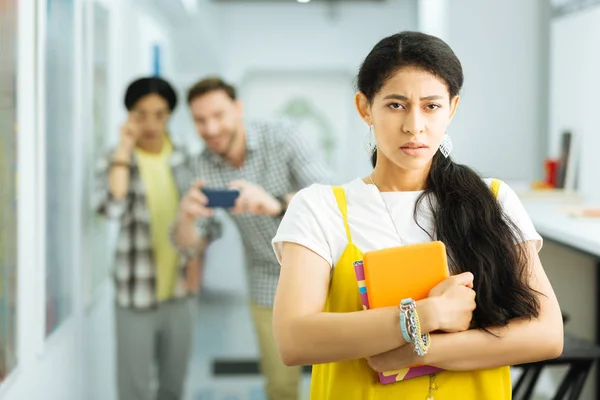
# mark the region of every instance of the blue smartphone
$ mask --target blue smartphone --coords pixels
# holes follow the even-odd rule
[[[205,206],[208,208],[233,208],[236,200],[240,194],[239,190],[221,189],[214,189],[204,188],[200,191],[208,198],[208,204]]]

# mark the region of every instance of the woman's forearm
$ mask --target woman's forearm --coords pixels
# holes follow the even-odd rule
[[[563,340],[562,324],[555,324],[543,323],[538,320],[513,320],[508,326],[489,329],[494,335],[481,330],[470,330],[458,333],[436,334],[432,335],[431,347],[424,359],[425,364],[456,371],[487,369],[555,358],[562,354]]]
[[[308,365],[363,358],[382,353],[400,346],[406,343],[402,336],[399,321],[399,307],[389,307],[371,310],[347,313],[321,313],[298,318],[286,324],[287,328],[283,330],[275,330],[281,356],[286,365]],[[428,299],[417,303],[417,310],[421,323],[421,328],[424,334],[438,329],[434,302]],[[274,321],[276,328],[278,321]]]
[[[109,167],[109,189],[113,197],[118,200],[123,200],[126,196],[129,190],[130,176],[130,170],[127,165],[131,162],[131,151],[120,147],[114,153],[112,161],[120,164],[114,167]]]

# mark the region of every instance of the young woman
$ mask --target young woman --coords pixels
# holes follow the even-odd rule
[[[458,107],[463,78],[461,64],[449,46],[440,39],[422,33],[404,32],[380,40],[360,67],[355,104],[360,115],[373,132],[376,145],[372,156],[373,172],[338,189],[316,184],[296,194],[273,241],[282,268],[274,309],[274,333],[282,359],[288,365],[313,364],[311,399],[377,399],[496,400],[512,398],[509,365],[557,357],[562,353],[563,333],[559,305],[538,257],[542,242],[515,193],[505,184],[480,178],[471,168],[454,163],[448,156],[451,146],[445,131]],[[446,244],[452,276],[430,291],[429,298],[416,302],[413,314],[420,322],[422,334],[429,334],[429,349],[421,356],[416,354],[417,346],[403,338],[399,306],[362,311],[353,262],[361,259],[365,251],[438,240]],[[385,385],[379,384],[376,372],[394,370],[422,364],[444,368],[443,372]]]
[[[128,121],[121,127],[119,144],[98,161],[96,185],[96,210],[103,215],[119,221],[120,225],[116,248],[114,274],[116,302],[117,382],[119,400],[182,398],[193,337],[193,297],[199,285],[201,258],[189,260],[179,256],[169,240],[169,230],[177,214],[180,196],[192,180],[188,154],[184,147],[174,144],[167,133],[169,119],[177,103],[176,92],[168,82],[158,77],[146,77],[134,81],[127,88],[124,101],[128,114]],[[150,366],[157,366],[158,393],[152,393],[154,380]]]

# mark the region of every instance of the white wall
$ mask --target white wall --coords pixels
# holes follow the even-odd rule
[[[174,39],[177,43],[178,51],[174,54],[177,64],[179,77],[184,79],[189,78],[198,79],[201,75],[220,72],[223,47],[220,20],[219,5],[210,0],[196,0],[197,6],[194,12],[190,15],[188,20],[178,24]]]
[[[540,177],[545,148],[541,143],[546,143],[547,97],[547,29],[549,13],[545,0],[507,0],[491,3],[474,0],[460,0],[448,7],[448,41],[463,64],[465,79],[460,108],[448,131],[454,141],[454,154],[457,161],[471,165],[484,174],[507,180],[530,180]]]
[[[412,1],[394,0],[388,2],[331,4],[319,3],[298,4],[293,2],[278,4],[261,2],[249,4],[237,3],[225,4],[221,7],[224,57],[223,62],[225,76],[234,81],[240,80],[247,71],[266,69],[273,70],[346,70],[356,73],[361,62],[376,42],[385,36],[405,29],[416,29],[416,7]]]
[[[444,40],[448,40],[448,29],[449,19],[448,10],[449,4],[448,0],[417,0],[418,16],[418,30],[425,33],[436,36]]]
[[[598,126],[597,95],[600,91],[600,80],[597,75],[600,68],[600,51],[598,46],[591,46],[587,38],[600,37],[600,5],[584,11],[567,15],[554,20],[552,24],[551,71],[552,90],[551,95],[550,133],[549,154],[555,157],[559,156],[560,134],[566,130],[570,130],[579,137],[580,163],[579,188],[583,195],[593,201],[600,201],[600,187],[598,183],[600,164],[598,153],[600,149],[600,130]]]
[[[197,81],[209,75],[217,75],[222,74],[223,46],[220,20],[219,5],[209,0],[196,0],[197,7],[187,18],[176,22],[176,27],[173,31],[172,39],[174,46],[173,55],[175,64],[178,72],[169,77],[177,89],[180,96],[180,102],[171,119],[170,125],[172,134],[176,140],[186,143],[192,151],[200,151],[202,145],[195,132],[188,109],[186,98],[188,88]]]

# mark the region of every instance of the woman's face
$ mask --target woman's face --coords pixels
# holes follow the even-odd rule
[[[372,124],[378,151],[378,160],[385,158],[400,168],[407,170],[419,170],[429,166],[433,157],[438,149],[459,102],[459,96],[450,100],[448,90],[444,81],[425,71],[414,68],[402,68],[389,78],[370,104],[362,93],[358,92],[356,100],[358,110],[366,123]]]
[[[162,138],[167,129],[167,125],[170,115],[170,111],[168,103],[164,98],[156,94],[149,94],[139,99],[130,112],[130,118],[137,123],[140,129],[140,133],[139,142],[150,142]]]

